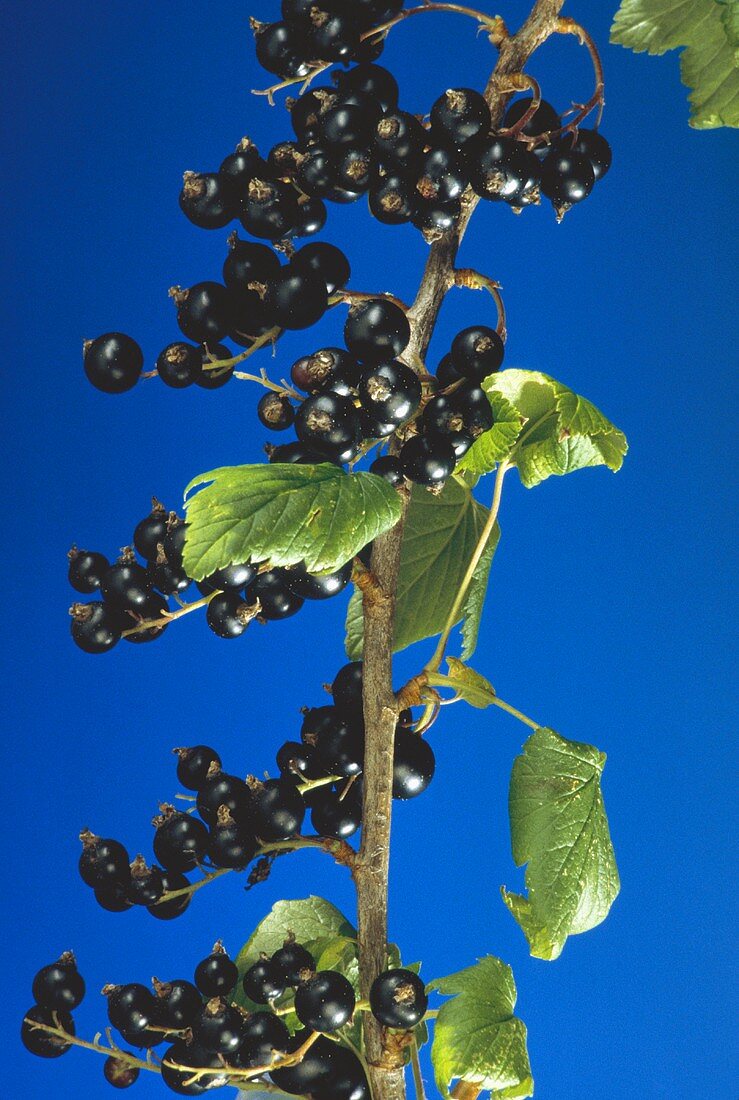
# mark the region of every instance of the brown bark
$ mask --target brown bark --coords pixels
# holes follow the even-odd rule
[[[394,733],[399,706],[392,689],[392,636],[402,534],[410,494],[403,490],[403,516],[392,530],[375,540],[372,558],[373,598],[364,600],[364,713],[366,733],[362,840],[355,875],[358,899],[358,933],[361,994],[366,999],[373,980],[386,968],[388,887],[392,792],[392,769]],[[432,245],[421,283],[409,315],[412,325],[411,343],[406,353],[409,362],[417,362],[426,352],[445,293],[452,285],[457,251],[479,198],[468,192],[458,226]],[[521,30],[501,42],[498,61],[485,90],[494,125],[498,125],[511,90],[504,78],[521,71],[528,57],[552,32],[564,0],[538,0]],[[405,1095],[404,1070],[387,1050],[381,1026],[370,1013],[363,1014],[366,1057],[374,1100],[402,1100]]]

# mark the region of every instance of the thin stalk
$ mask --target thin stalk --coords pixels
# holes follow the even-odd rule
[[[411,1065],[416,1096],[416,1100],[426,1100],[425,1090],[420,1062],[418,1042],[414,1033],[410,1049]]]
[[[535,731],[541,728],[541,724],[528,717],[519,710],[501,699],[496,695],[492,702],[492,704],[498,707]]]

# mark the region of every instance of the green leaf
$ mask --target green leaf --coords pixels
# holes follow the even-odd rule
[[[500,538],[500,528],[497,523],[493,535],[488,541],[475,570],[462,607],[462,625],[461,630],[463,643],[462,658],[465,662],[472,657],[476,649],[487,590],[492,560]]]
[[[495,698],[495,692],[488,680],[456,658],[452,657],[446,657],[448,671],[447,675],[433,674],[428,674],[428,683],[432,686],[438,686],[451,689],[469,704],[479,709],[485,709],[492,704]]]
[[[195,478],[185,492],[211,482],[187,501],[187,532],[184,553],[184,569],[197,581],[234,562],[270,560],[274,566],[287,566],[303,562],[309,572],[325,572],[339,568],[374,538],[391,528],[401,516],[400,497],[383,478],[364,472],[348,474],[334,465],[263,464],[221,468]]]
[[[449,480],[440,494],[436,495],[419,486],[414,486],[404,532],[397,598],[393,651],[397,652],[420,640],[434,636],[442,631],[488,515],[488,510],[474,500],[468,488],[454,478]],[[355,593],[350,601],[346,625],[346,650],[351,659],[360,658],[362,650],[362,629],[361,594]],[[480,577],[485,576],[500,533],[497,525],[490,539],[488,560],[480,570]],[[483,604],[478,589],[471,613],[479,618]]]
[[[484,442],[486,432],[465,455],[459,465],[463,470],[469,467],[477,474],[489,473],[505,456],[518,467],[520,477],[525,487],[533,487],[552,475],[562,475],[588,466],[605,465],[615,472],[621,467],[627,448],[625,436],[590,402],[546,374],[516,369],[507,369],[487,378],[482,385],[494,408],[501,399],[517,412],[519,432],[507,455],[499,455],[486,467],[483,462],[484,452],[480,447],[475,456],[472,452]]]
[[[484,386],[492,408],[494,420],[493,427],[480,435],[466,453],[458,468],[476,475],[483,475],[491,471],[504,458],[508,455],[520,433],[522,425],[522,417],[518,410],[499,392]]]
[[[509,804],[513,858],[517,866],[527,865],[525,878],[528,898],[502,890],[506,904],[526,934],[532,956],[550,960],[558,957],[568,936],[588,931],[603,921],[621,888],[601,791],[601,778],[606,756],[593,746],[564,739],[551,729],[540,728],[526,741],[522,754],[515,759],[510,783]]]
[[[498,959],[488,955],[471,967],[430,983],[429,988],[454,998],[443,1005],[435,1022],[431,1054],[438,1090],[446,1097],[452,1080],[459,1079],[472,1083],[492,1092],[492,1097],[523,1098],[533,1095],[533,1083],[526,1043],[526,1026],[513,1013],[516,1001],[516,990],[511,968]]]
[[[737,50],[739,43],[739,0],[623,0],[611,27],[611,41],[639,52],[660,55],[672,49],[685,47],[680,63],[682,81],[690,90],[691,126],[702,129],[722,126],[739,127],[739,68]]]

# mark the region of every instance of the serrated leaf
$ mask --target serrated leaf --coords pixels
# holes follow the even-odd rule
[[[739,0],[635,0],[623,0],[611,27],[611,41],[636,51],[659,55],[676,48],[685,47],[680,59],[681,79],[690,90],[691,124],[695,128],[739,127],[739,68],[737,54],[739,39]]]
[[[479,709],[484,709],[493,704],[495,697],[495,691],[488,680],[458,659],[453,657],[446,657],[448,671],[446,675],[434,674],[428,674],[428,683],[432,686],[438,686],[451,689],[459,696],[471,705]]]
[[[366,472],[347,473],[333,465],[261,464],[219,468],[191,480],[185,493],[209,483],[187,501],[187,531],[184,552],[184,567],[190,577],[200,581],[217,570],[235,562],[269,560],[274,566],[288,566],[303,561],[309,573],[336,570],[374,538],[391,528],[402,515],[399,494],[382,478]]]
[[[504,457],[517,466],[523,485],[533,487],[552,475],[562,475],[590,466],[605,465],[615,472],[621,467],[627,448],[625,436],[589,401],[542,372],[509,369],[489,377],[482,384],[493,406],[501,398],[516,411],[522,426],[508,456],[501,456],[485,470],[479,461],[480,451],[474,469],[477,474],[488,472]],[[472,449],[460,461],[460,467],[466,468]],[[485,439],[481,436],[475,447]]]
[[[528,898],[502,890],[504,901],[526,934],[532,956],[550,960],[558,957],[568,936],[590,930],[604,920],[621,888],[601,791],[601,778],[606,756],[593,746],[564,739],[551,729],[540,728],[528,739],[514,763],[509,790],[509,808],[513,857],[517,866],[527,865],[525,878]]]
[[[456,479],[450,479],[438,496],[417,485],[413,489],[403,539],[397,597],[393,651],[397,652],[418,641],[439,634],[443,629],[488,515],[488,510],[473,498],[468,488]],[[355,593],[349,603],[346,625],[346,648],[350,659],[359,659],[362,651],[362,631],[361,594]],[[497,524],[489,542],[491,559],[500,534]]]
[[[516,1001],[516,990],[511,968],[498,959],[488,955],[471,967],[431,983],[429,987],[453,998],[442,1005],[434,1024],[434,1035],[431,1054],[438,1090],[446,1097],[451,1081],[459,1079],[491,1091],[493,1097],[526,1098],[533,1094],[533,1083],[526,1044],[526,1026],[513,1014]]]
[[[461,658],[466,661],[472,657],[476,649],[488,585],[492,560],[500,538],[500,528],[497,523],[494,535],[488,541],[475,570],[462,607],[462,624],[461,629],[463,644]]]
[[[500,393],[492,389],[485,389],[492,408],[494,420],[493,427],[480,435],[466,453],[458,468],[462,471],[481,476],[491,471],[510,451],[519,435],[522,425],[522,419],[516,408]]]

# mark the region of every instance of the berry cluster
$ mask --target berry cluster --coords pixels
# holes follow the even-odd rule
[[[329,306],[329,297],[346,285],[350,276],[350,264],[342,251],[329,243],[315,241],[294,252],[284,265],[276,252],[266,245],[242,240],[232,233],[223,270],[223,283],[203,281],[184,290],[178,287],[170,292],[177,306],[177,321],[183,335],[195,343],[171,342],[158,356],[154,373],[170,388],[181,389],[194,384],[209,390],[222,387],[234,374],[233,352],[221,342],[226,339],[248,349],[267,334],[276,339],[282,330],[302,329],[318,322]],[[137,342],[123,333],[107,333],[85,343],[83,363],[88,380],[98,389],[107,393],[122,393],[132,388],[141,377],[145,358]]]
[[[267,1079],[286,1093],[311,1096],[316,1100],[369,1100],[369,1088],[361,1062],[352,1051],[327,1037],[351,1022],[358,1005],[352,983],[337,970],[317,971],[313,955],[289,933],[282,946],[270,956],[262,955],[241,977],[241,989],[251,1003],[268,1007],[251,1012],[238,1003],[239,970],[219,940],[195,969],[192,981],[182,978],[164,982],[152,977],[152,990],[139,982],[103,986],[109,1023],[128,1045],[145,1052],[167,1043],[167,1048],[155,1063],[112,1044],[104,1065],[105,1081],[121,1090],[134,1084],[142,1067],[159,1070],[163,1083],[176,1094],[196,1096],[221,1086]],[[82,1002],[86,986],[69,951],[56,962],[42,968],[33,980],[34,1006],[25,1014],[21,1028],[21,1039],[30,1053],[47,1058],[58,1057],[69,1050],[76,1033],[71,1011]],[[417,1025],[427,1012],[428,1000],[423,981],[412,971],[396,967],[380,974],[370,988],[369,1009],[385,1027],[407,1030]],[[281,1016],[291,1007],[302,1027],[292,1035]],[[109,1049],[96,1042],[89,1045],[103,1054]],[[280,997],[280,1014],[272,1010]]]
[[[225,772],[218,752],[205,744],[177,749],[177,778],[195,804],[196,813],[178,811],[171,803],[162,803],[154,824],[153,852],[156,863],[149,865],[140,853],[132,862],[126,849],[118,840],[97,836],[86,829],[80,834],[83,850],[79,860],[79,874],[104,909],[118,913],[142,905],[157,919],[174,919],[184,912],[193,896],[186,873],[196,870],[244,869],[257,855],[279,850],[279,843],[299,839],[307,809],[318,838],[343,841],[360,829],[362,817],[362,775],[364,759],[364,726],[362,712],[362,662],[352,662],[339,669],[331,686],[332,704],[304,709],[299,741],[286,741],[275,754],[279,777],[259,780],[250,775],[246,780]],[[427,741],[413,730],[413,713],[407,709],[400,714],[394,742],[393,796],[404,801],[416,797],[429,786],[435,771],[434,753]],[[254,882],[261,880],[259,864],[251,876]]]
[[[403,0],[282,0],[282,21],[267,24],[251,21],[256,40],[257,59],[267,71],[283,79],[305,78],[320,61],[328,63],[375,60],[382,53],[383,41],[380,32],[383,25],[399,13],[403,6]],[[379,31],[377,36],[371,35],[373,30]]]

